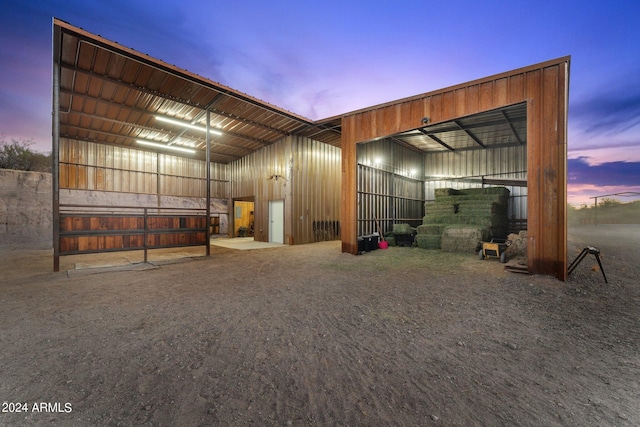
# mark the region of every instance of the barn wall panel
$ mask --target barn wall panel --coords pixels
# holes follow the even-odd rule
[[[130,148],[112,146],[83,141],[60,138],[60,189],[107,191],[146,194],[155,194],[184,197],[206,197],[206,177],[205,162],[201,160],[181,157]],[[225,199],[229,198],[228,165],[211,163],[212,190],[211,197]]]
[[[255,204],[255,240],[269,241],[269,200],[284,200],[285,212],[285,244],[301,244],[324,240],[339,239],[341,164],[340,149],[317,141],[302,137],[290,136],[241,159],[231,164],[232,199],[253,199]]]
[[[380,231],[384,233],[393,229],[393,225],[397,223],[409,223],[415,226],[422,220],[423,215],[424,192],[422,179],[424,162],[422,153],[400,146],[388,138],[357,145],[357,235],[360,236]]]

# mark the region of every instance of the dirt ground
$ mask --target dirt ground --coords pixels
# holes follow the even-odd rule
[[[152,252],[150,258],[156,265],[136,265],[121,269],[87,269],[53,273],[51,250],[3,246],[0,257],[0,425],[84,425],[365,426],[640,426],[640,226],[591,226],[570,229],[570,262],[586,244],[599,247],[609,284],[605,284],[594,257],[589,255],[565,282],[546,277],[505,272],[498,260],[412,248],[392,248],[355,256],[341,253],[339,242],[246,251],[212,247],[212,257],[201,257],[201,247],[180,252],[193,257],[171,262],[164,252]],[[140,253],[62,257],[63,270],[104,261],[138,261]]]

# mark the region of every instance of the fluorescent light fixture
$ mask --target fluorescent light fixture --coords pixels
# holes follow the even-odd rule
[[[190,123],[161,116],[155,116],[156,120],[176,125],[193,129],[206,133],[206,127],[202,126],[194,125]],[[210,129],[210,133],[217,135],[222,135],[222,132],[218,131],[219,130]]]
[[[170,145],[152,142],[148,141],[140,140],[136,140],[137,143],[143,145],[159,148],[164,149],[178,151],[193,154],[196,152],[194,149],[185,148],[173,145]]]
[[[375,158],[374,161],[375,164],[378,165],[381,163],[381,159],[379,158]]]

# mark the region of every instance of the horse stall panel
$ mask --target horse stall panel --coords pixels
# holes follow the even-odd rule
[[[133,214],[118,215],[108,214],[62,214],[60,222],[60,254],[65,255],[98,252],[136,250],[148,248],[163,248],[202,245],[206,245],[206,217],[202,215],[153,215]]]

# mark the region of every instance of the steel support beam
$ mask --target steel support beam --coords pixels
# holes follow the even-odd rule
[[[61,35],[59,27],[53,25],[53,58],[52,119],[52,217],[53,269],[54,272],[58,272],[60,268],[59,257],[60,259],[60,211],[59,188],[59,162],[60,128],[60,107],[59,103],[60,95],[60,76],[61,72],[60,63],[60,42]]]
[[[210,256],[210,226],[211,218],[210,220],[211,208],[211,166],[210,159],[211,155],[210,130],[210,112],[207,108],[206,113],[206,159],[205,164],[206,162],[206,256]]]

